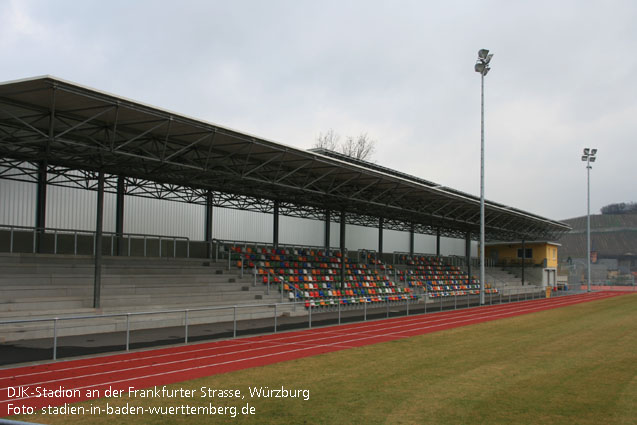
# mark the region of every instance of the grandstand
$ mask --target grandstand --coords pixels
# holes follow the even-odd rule
[[[363,311],[400,309],[455,308],[459,305],[477,305],[481,291],[501,303],[505,285],[497,270],[490,270],[491,281],[479,282],[473,274],[475,243],[479,235],[479,198],[404,173],[327,151],[305,151],[47,76],[0,84],[0,226],[0,315],[3,343],[50,337],[52,322],[61,335],[126,332],[126,348],[130,330],[184,326],[187,341],[189,324],[233,323],[235,335],[238,321],[274,317],[275,330],[278,318],[326,314]],[[570,229],[568,225],[488,200],[485,205],[487,241],[554,240]],[[189,228],[177,234],[165,234],[166,224],[156,218],[176,204],[187,206],[188,212],[172,219]],[[64,227],[52,227],[52,204],[62,211]],[[244,233],[246,213],[259,220],[253,235]],[[152,223],[151,231],[127,231],[132,222]],[[458,242],[461,249],[444,253],[445,239]],[[234,211],[230,218],[219,227],[218,215],[227,210]],[[83,202],[73,204],[71,192],[84,194]],[[355,241],[352,229],[364,229],[365,236]],[[142,312],[154,312],[131,324],[131,318]],[[540,288],[523,288],[530,296],[537,296]],[[70,316],[84,317],[71,324]],[[281,234],[291,234],[283,245]],[[271,232],[264,236],[261,227]]]

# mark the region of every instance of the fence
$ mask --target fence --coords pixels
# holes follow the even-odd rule
[[[79,337],[79,334],[63,335],[62,323],[79,322],[85,326],[92,320],[101,320],[100,330],[109,329],[110,335],[121,339],[120,346],[129,351],[131,347],[131,332],[153,332],[170,329],[169,333],[175,333],[177,327],[183,331],[182,337],[172,337],[171,343],[188,343],[191,339],[191,328],[196,327],[209,328],[218,324],[217,338],[237,337],[239,328],[246,320],[239,320],[238,316],[244,311],[255,317],[251,324],[241,329],[242,333],[247,334],[278,332],[282,326],[287,329],[311,328],[317,325],[341,324],[345,321],[350,322],[453,310],[479,306],[479,295],[457,295],[432,298],[426,293],[416,295],[416,300],[388,301],[377,303],[364,302],[353,306],[345,306],[339,302],[327,308],[305,308],[305,301],[294,301],[266,304],[254,304],[122,313],[0,321],[0,329],[6,334],[7,326],[41,323],[45,324],[53,343],[49,359],[58,360],[59,338]],[[494,294],[485,294],[485,305],[501,304],[543,298],[546,291],[540,288],[522,290],[518,289]],[[164,327],[133,327],[135,320],[141,317],[150,317],[150,323],[171,324]],[[221,321],[210,322],[210,315],[225,312],[221,317]],[[196,340],[215,339],[206,333],[201,337],[200,328]],[[75,345],[69,352],[69,356],[78,355]],[[152,319],[159,316],[173,315],[169,320],[165,316],[162,321]],[[101,333],[96,331],[86,332],[81,335],[92,335]],[[18,356],[15,363],[26,361],[24,357]],[[262,309],[266,313],[254,313],[254,309]],[[290,314],[298,309],[300,312],[296,315]],[[145,346],[159,345],[150,342]]]
[[[96,240],[95,232],[72,229],[40,228],[0,225],[0,250],[11,253],[36,253],[61,254],[84,255],[95,255]],[[124,234],[118,234],[111,232],[104,232],[102,238],[102,255],[108,255],[143,256],[190,257],[191,241],[186,237],[128,233]]]

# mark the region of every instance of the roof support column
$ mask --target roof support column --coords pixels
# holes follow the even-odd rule
[[[415,227],[414,223],[411,223],[409,237],[409,252],[410,256],[414,256],[415,238]]]
[[[330,235],[331,228],[330,230],[331,220],[331,211],[327,210],[325,214],[324,233],[324,248],[327,253],[330,249],[330,239],[331,233]]]
[[[212,191],[208,190],[206,192],[205,219],[204,230],[204,236],[206,244],[206,252],[207,258],[212,258],[212,254],[213,250],[212,247],[213,213],[213,200]]]
[[[341,281],[340,288],[344,290],[345,274],[345,264],[346,256],[345,252],[346,240],[346,222],[345,218],[346,218],[345,212],[343,209],[340,214],[340,238],[339,242],[340,244],[341,260],[341,264],[340,277]]]
[[[436,233],[436,256],[439,257],[440,257],[441,253],[441,235],[440,228],[437,228]]]
[[[124,226],[124,209],[125,189],[126,191],[125,182],[125,176],[118,176],[117,181],[116,206],[116,221],[115,225],[116,241],[116,255],[123,256],[124,246],[123,232]]]
[[[465,259],[467,266],[467,272],[469,277],[469,281],[471,281],[472,277],[471,253],[471,232],[467,232],[466,234],[465,241]]]
[[[274,201],[273,225],[273,244],[274,248],[278,248],[279,242],[279,214],[280,202],[277,200]]]
[[[38,176],[36,197],[35,232],[37,232],[36,245],[34,248],[35,252],[42,253],[42,240],[45,229],[47,190],[47,161],[42,161],[38,163]]]
[[[522,259],[521,278],[521,285],[524,286],[525,284],[525,264],[526,256],[525,241],[526,240],[522,239]]]
[[[379,220],[379,224],[378,245],[378,259],[380,259],[383,253],[383,238],[384,218],[380,216]]]
[[[102,253],[102,238],[103,218],[104,196],[104,172],[100,170],[98,180],[96,226],[95,237],[94,241],[95,245],[95,264],[94,287],[93,308],[100,308],[101,288],[101,275]]]

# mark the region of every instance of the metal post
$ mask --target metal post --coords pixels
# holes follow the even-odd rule
[[[340,290],[344,289],[345,277],[345,265],[346,255],[345,251],[346,247],[346,219],[345,210],[342,210],[340,216],[340,240],[339,240],[341,256],[341,262],[340,279],[341,279],[340,286]]]
[[[384,218],[380,216],[379,220],[379,224],[378,245],[378,253],[379,257],[382,255],[383,251],[383,238]]]
[[[34,235],[34,247],[33,252],[42,253],[42,241],[45,229],[47,190],[47,176],[48,178],[47,169],[48,165],[46,160],[38,163],[38,169],[37,174],[38,178],[37,182],[36,203],[36,211]],[[54,111],[52,111],[50,125],[50,137],[52,138],[53,127]],[[40,237],[35,235],[40,232],[41,233]]]
[[[458,293],[454,292],[454,310],[457,310],[457,294]]]
[[[591,248],[590,225],[590,168],[591,170],[590,162],[590,158],[587,154],[587,292],[591,292]]]
[[[277,305],[275,302],[274,307],[274,333],[278,332],[277,331]]]
[[[53,360],[57,360],[57,326],[58,318],[54,318],[53,343]]]
[[[78,235],[76,231],[74,234],[74,255],[77,255],[77,237]]]
[[[58,237],[58,233],[56,229],[54,232],[54,254],[57,254]]]
[[[409,308],[410,302],[409,295],[406,302],[406,315],[409,316]]]
[[[233,338],[236,338],[237,329],[236,316],[236,311],[237,307],[235,306],[233,306]]]
[[[441,237],[440,228],[437,228],[436,233],[436,257],[440,257],[441,251]]]
[[[389,318],[389,302],[390,301],[386,300],[386,317]]]
[[[124,207],[126,186],[125,177],[120,175],[117,179],[116,207],[115,222],[115,231],[117,243],[116,255],[122,255],[123,247],[124,212]]]
[[[204,231],[204,239],[206,242],[206,258],[210,259],[212,256],[212,246],[211,246],[213,226],[213,198],[211,190],[207,190],[206,193],[205,216]]]
[[[521,285],[524,286],[525,284],[525,272],[526,252],[525,241],[526,240],[522,239],[522,259],[521,278]]]
[[[11,227],[10,234],[10,253],[13,253],[14,229],[15,228]]]
[[[341,299],[338,299],[338,323],[340,326],[341,322],[341,302],[340,304]]]
[[[308,326],[311,330],[312,326],[312,302],[310,301],[308,309],[309,309],[308,316]]]
[[[325,214],[324,233],[324,248],[326,252],[329,251],[331,245],[330,241],[331,231],[330,227],[331,223],[331,212],[330,210],[326,210]]]
[[[367,303],[365,299],[364,306],[364,321],[368,320],[367,319]]]
[[[440,297],[440,309],[441,313],[443,309],[443,298],[445,297],[441,296]]]
[[[104,172],[100,170],[98,178],[97,210],[96,227],[94,243],[94,283],[93,306],[95,308],[100,308],[101,302],[101,283],[102,249],[103,210],[104,208],[104,187],[105,179]]]
[[[144,242],[144,248],[143,253],[144,251],[144,257],[148,256],[147,255],[147,238],[145,234],[143,238]]]
[[[188,332],[189,318],[189,311],[187,308],[185,311],[185,341],[184,341],[187,345],[189,336]]]
[[[159,256],[161,259],[162,255],[162,239],[160,235],[158,242],[159,244]]]
[[[130,313],[127,313],[126,316],[126,351],[129,351],[130,335]]]
[[[484,293],[485,285],[485,191],[484,184],[485,180],[484,161],[485,156],[484,119],[485,115],[484,110],[484,78],[489,70],[489,63],[493,55],[488,53],[487,49],[481,49],[478,54],[479,58],[475,66],[475,71],[481,73],[481,148],[480,171],[480,255],[479,253],[480,261],[480,305],[485,304],[485,297]]]
[[[278,248],[279,244],[279,215],[280,203],[278,200],[274,200],[273,222],[273,244],[274,248]]]

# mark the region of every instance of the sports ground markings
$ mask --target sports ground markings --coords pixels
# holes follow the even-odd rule
[[[320,341],[332,339],[339,339],[340,344],[375,338],[392,336],[411,331],[442,327],[449,327],[449,325],[470,322],[486,318],[495,318],[541,310],[547,304],[553,307],[569,304],[576,300],[566,300],[562,302],[540,303],[534,302],[531,308],[519,308],[520,306],[508,306],[498,309],[499,314],[490,314],[493,309],[467,310],[462,310],[455,314],[446,311],[443,318],[441,314],[433,314],[423,320],[423,317],[400,321],[398,325],[392,326],[387,326],[387,321],[383,321],[355,326],[347,325],[348,328],[358,329],[355,334],[344,332],[340,329],[325,329],[319,332],[282,336],[260,341],[249,341],[231,346],[214,347],[162,355],[164,357],[170,355],[174,357],[188,355],[188,358],[174,360],[162,363],[144,364],[139,366],[123,368],[116,371],[111,370],[84,375],[78,375],[46,381],[21,383],[21,385],[41,385],[62,380],[73,379],[103,375],[107,373],[124,372],[151,367],[166,366],[179,363],[201,360],[256,351],[253,347],[247,350],[241,350],[217,353],[193,358],[191,354],[198,352],[225,349],[254,344],[272,344],[268,347],[261,347],[256,350],[294,345],[317,347],[330,346],[340,348],[348,348],[352,346],[342,345],[338,347],[336,342],[325,344],[316,344]],[[85,367],[98,367],[122,362],[106,362],[82,366]],[[298,338],[304,336],[304,340],[285,343],[276,343],[286,339]],[[138,362],[145,361],[159,356],[147,356],[130,360]],[[54,372],[69,371],[77,371],[77,368],[67,368]],[[364,327],[371,328],[379,328],[383,332],[379,334],[373,329],[360,329]],[[452,321],[447,320],[448,316],[465,319]],[[348,336],[357,337],[350,340],[342,341],[342,338]],[[317,334],[326,334],[327,336],[316,338]],[[395,329],[404,329],[397,332],[387,332]],[[360,335],[373,333],[360,339]],[[427,326],[423,326],[423,321],[428,322]],[[18,377],[14,375],[12,380]]]
[[[521,304],[516,305],[486,306],[479,309],[470,309],[439,312],[424,316],[403,317],[364,323],[343,325],[339,327],[318,329],[313,332],[301,331],[275,337],[270,334],[270,338],[261,336],[255,338],[269,338],[263,340],[251,338],[247,340],[228,340],[215,343],[216,346],[148,356],[141,356],[126,360],[127,363],[142,362],[168,356],[176,357],[183,356],[188,356],[187,358],[174,360],[162,363],[145,364],[140,366],[120,369],[117,371],[128,371],[151,366],[162,366],[187,361],[199,360],[254,351],[254,347],[244,350],[217,353],[198,357],[190,357],[194,353],[228,349],[255,344],[275,344],[271,347],[279,347],[289,345],[310,345],[315,342],[346,336],[358,337],[362,334],[377,332],[376,328],[382,330],[382,334],[373,333],[370,337],[382,337],[398,333],[387,333],[388,330],[406,328],[403,332],[407,332],[411,330],[433,328],[455,323],[461,323],[479,318],[495,316],[490,314],[491,310],[506,311],[497,316],[507,315],[507,311],[520,314],[532,310],[536,310],[542,305],[560,306],[565,303],[549,302],[540,303],[540,300],[524,302],[525,305],[533,305],[533,309],[523,309]],[[80,369],[100,367],[123,363],[119,361],[96,362],[78,367],[71,367],[19,375],[12,375],[11,379],[57,372],[76,371]],[[106,372],[102,372],[65,378],[63,379],[80,378],[87,376],[96,376],[106,373],[114,373],[111,369]],[[446,319],[450,316],[456,317],[466,317],[469,319],[451,322]],[[57,381],[55,380],[27,383],[22,385],[38,385]],[[279,342],[296,338],[304,338],[303,340],[284,343]],[[436,323],[442,323],[422,327],[423,322]],[[356,333],[346,333],[342,330],[355,329]],[[399,323],[394,326],[386,326],[390,323]],[[323,337],[314,338],[318,335],[327,335]],[[8,388],[0,388],[0,392]],[[341,348],[350,348],[350,346],[344,346]],[[9,377],[0,379],[1,382]],[[411,325],[419,325],[412,328]]]
[[[185,350],[170,350],[174,352],[133,358],[128,361],[110,361],[81,366],[84,368],[151,360],[160,357],[190,355],[194,353],[257,344],[271,344],[266,347],[212,354],[208,356],[176,360],[168,362],[147,364],[129,368],[67,377],[40,382],[15,382],[17,377],[37,376],[37,372],[20,375],[14,375],[10,378],[16,386],[42,385],[70,380],[74,381],[109,374],[111,378],[115,374],[150,368],[163,367],[188,362],[195,363],[212,358],[278,348],[286,348],[286,350],[271,352],[256,356],[242,357],[214,363],[197,364],[189,367],[136,376],[129,376],[123,379],[92,383],[69,389],[83,389],[109,386],[126,382],[137,382],[154,385],[147,381],[151,378],[206,369],[212,369],[239,363],[249,363],[278,356],[285,356],[283,360],[290,359],[290,355],[312,350],[323,352],[328,352],[370,344],[369,340],[379,339],[388,341],[411,336],[402,333],[419,331],[414,335],[433,331],[437,328],[445,329],[458,326],[462,323],[477,323],[486,320],[529,313],[608,297],[617,294],[604,294],[596,293],[545,300],[534,300],[522,302],[515,305],[507,304],[470,309],[439,312],[426,315],[403,317],[311,330],[297,331],[283,335],[260,336],[241,340],[231,340],[213,343],[213,347]],[[0,406],[10,401],[26,400],[34,397],[26,397],[0,400]],[[69,371],[77,371],[72,366],[57,370],[43,371],[47,373]],[[303,341],[276,343],[300,337],[308,338]],[[449,316],[465,319],[448,322]],[[339,340],[331,343],[317,343],[331,339]],[[290,346],[304,344],[301,348],[289,349]],[[349,330],[357,330],[356,334],[351,334]],[[356,337],[344,340],[343,337]],[[294,358],[307,357],[302,355]]]

